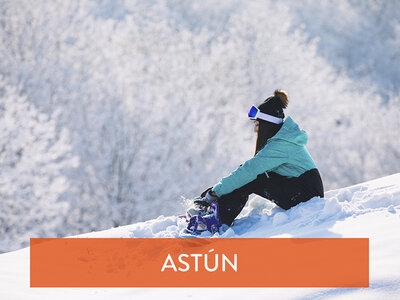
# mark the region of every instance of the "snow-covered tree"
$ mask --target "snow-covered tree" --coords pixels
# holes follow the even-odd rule
[[[69,188],[68,179],[63,174],[63,170],[72,167],[76,167],[78,162],[77,158],[71,156],[68,134],[66,130],[56,131],[55,121],[56,115],[50,117],[37,111],[33,105],[27,101],[26,97],[20,95],[20,91],[16,88],[8,86],[0,77],[0,231],[0,252],[18,248],[22,245],[28,245],[30,237],[40,237],[44,236],[55,237],[64,233],[63,226],[68,217],[68,202],[60,200],[61,196]]]
[[[55,135],[69,131],[69,154],[79,158],[80,164],[75,168],[59,170],[69,184],[57,201],[66,204],[67,218],[61,227],[54,226],[52,233],[65,235],[108,228],[179,211],[180,196],[192,197],[216,182],[254,154],[255,136],[245,114],[251,105],[260,103],[277,88],[287,89],[291,98],[287,114],[292,116],[309,134],[309,149],[321,172],[327,189],[351,184],[398,171],[399,144],[398,99],[398,21],[393,17],[400,6],[393,1],[380,8],[370,1],[343,0],[337,5],[333,2],[305,1],[298,2],[272,1],[111,1],[107,0],[55,1],[2,0],[0,7],[0,73],[5,87],[17,87],[14,93],[38,114],[48,116]],[[60,176],[46,171],[50,180]],[[377,62],[382,62],[375,73],[371,72]],[[36,141],[26,138],[27,145]]]

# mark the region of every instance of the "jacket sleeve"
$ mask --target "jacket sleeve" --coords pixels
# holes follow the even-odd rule
[[[218,184],[215,185],[212,190],[220,197],[233,191],[256,179],[258,175],[271,170],[280,165],[287,162],[287,155],[272,143],[267,145],[259,151],[256,156],[248,160],[234,171],[228,176],[221,179]]]

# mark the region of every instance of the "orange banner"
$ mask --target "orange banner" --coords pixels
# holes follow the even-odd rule
[[[40,239],[31,239],[30,258],[30,287],[369,287],[369,239],[365,238],[199,238],[192,239],[160,238],[86,238]]]

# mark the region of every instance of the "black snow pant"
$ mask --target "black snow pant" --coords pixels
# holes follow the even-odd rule
[[[322,180],[317,169],[312,169],[297,177],[289,178],[273,172],[268,172],[268,178],[265,173],[259,175],[255,180],[239,188],[228,194],[223,195],[218,199],[219,213],[222,223],[230,226],[235,218],[241,211],[248,200],[250,194],[254,193],[270,200],[280,207],[286,210],[300,203],[308,200],[315,196],[324,197],[324,192]]]

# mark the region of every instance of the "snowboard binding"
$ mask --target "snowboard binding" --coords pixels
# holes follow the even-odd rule
[[[187,229],[186,227],[186,232],[192,234],[200,234],[205,231],[209,231],[213,234],[220,231],[219,230],[222,225],[222,223],[219,216],[219,212],[218,203],[215,201],[211,203],[208,209],[204,214],[200,214],[194,215],[189,219]]]

